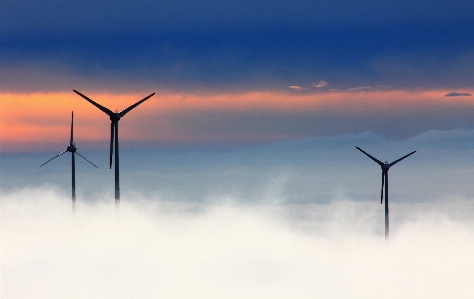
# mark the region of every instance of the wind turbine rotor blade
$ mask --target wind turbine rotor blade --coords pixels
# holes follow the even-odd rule
[[[156,93],[153,93],[141,100],[136,103],[125,109],[119,113],[120,117],[122,117],[137,106],[151,97]]]
[[[71,146],[73,142],[73,118],[74,116],[72,111],[71,129],[70,144]]]
[[[64,151],[52,158],[41,165],[39,166],[41,167],[49,162],[54,159],[58,157],[67,152],[67,150]]]
[[[366,155],[371,159],[381,166],[385,164],[384,163],[372,156],[360,148],[356,146],[356,148]]]
[[[105,113],[110,116],[114,114],[112,111],[105,107],[97,103],[91,99],[79,92],[75,90],[72,90],[80,96],[82,97],[98,108]]]
[[[384,174],[385,174],[383,170],[382,173],[382,180],[381,195],[381,205],[383,201],[383,197],[384,181]]]
[[[100,168],[98,167],[90,161],[76,151],[75,153],[77,154],[91,164],[98,169]]]
[[[415,153],[416,151],[416,150],[408,154],[397,160],[396,160],[388,165],[390,165],[390,167],[394,165],[402,160]]]
[[[113,147],[114,137],[114,122],[111,122],[111,131],[110,148],[110,170],[112,166]]]

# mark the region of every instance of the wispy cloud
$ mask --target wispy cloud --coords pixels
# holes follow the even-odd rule
[[[352,92],[363,91],[372,91],[375,89],[371,86],[359,86],[361,87],[357,87],[348,89],[348,91]]]
[[[325,87],[329,85],[327,81],[321,80],[316,83],[313,83],[312,87],[317,88],[321,88]]]
[[[288,88],[293,90],[295,91],[299,91],[297,92],[302,91],[308,89],[300,86],[294,85],[291,86],[288,87]]]
[[[453,92],[446,94],[445,97],[451,97],[466,96],[472,96],[472,94],[466,93]]]
[[[306,87],[298,85],[292,85],[287,88],[294,90],[295,91],[301,91],[308,90],[311,88],[323,88],[329,85],[327,81],[323,80],[321,80],[317,82],[312,84],[308,87]]]

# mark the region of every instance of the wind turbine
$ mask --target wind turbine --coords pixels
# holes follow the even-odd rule
[[[120,201],[119,173],[119,153],[118,130],[118,123],[120,119],[137,106],[151,97],[156,93],[153,93],[141,100],[120,112],[113,112],[107,108],[97,103],[91,99],[76,90],[72,90],[76,93],[98,108],[109,116],[111,121],[111,128],[110,151],[110,169],[112,166],[112,161],[114,141],[114,134],[115,136],[115,201],[116,207],[119,205]]]
[[[382,178],[381,201],[381,205],[383,200],[384,184],[385,181],[385,236],[387,240],[389,236],[389,217],[388,194],[388,171],[392,166],[416,152],[416,150],[396,160],[389,164],[386,160],[384,163],[369,154],[358,147],[355,147],[359,150],[366,155],[371,159],[381,166],[382,172]]]
[[[83,156],[77,152],[77,149],[73,140],[73,118],[74,116],[72,111],[71,129],[70,142],[70,143],[65,151],[62,152],[49,160],[41,165],[39,166],[41,167],[49,162],[54,159],[62,155],[67,152],[71,152],[72,169],[72,206],[74,212],[75,210],[75,203],[76,199],[75,186],[75,154],[77,154],[95,167],[98,168],[98,167]]]

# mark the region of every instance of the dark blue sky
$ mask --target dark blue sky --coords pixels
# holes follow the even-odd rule
[[[2,91],[47,91],[70,90],[69,81],[79,79],[87,86],[99,90],[140,88],[151,86],[174,90],[231,89],[249,89],[254,90],[286,88],[290,85],[306,85],[319,80],[329,81],[335,89],[371,85],[387,85],[397,88],[454,88],[472,87],[474,36],[474,5],[472,1],[342,1],[183,1],[1,1],[2,17],[0,23],[0,65],[2,69]],[[57,76],[65,82],[59,85]]]

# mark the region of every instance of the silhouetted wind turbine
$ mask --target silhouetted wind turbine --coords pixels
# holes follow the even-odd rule
[[[72,113],[71,128],[70,143],[65,151],[62,152],[49,160],[41,165],[39,166],[41,167],[49,162],[67,152],[71,152],[72,162],[72,198],[73,212],[75,209],[75,202],[76,198],[75,189],[75,154],[77,154],[95,167],[98,168],[97,166],[88,160],[80,154],[77,151],[77,149],[73,140],[73,111]]]
[[[385,182],[385,236],[388,240],[389,232],[389,217],[388,194],[388,171],[392,166],[416,152],[416,150],[396,160],[389,164],[386,160],[385,163],[384,163],[372,156],[358,147],[355,147],[359,150],[366,155],[371,159],[381,166],[382,170],[382,179],[381,200],[381,204],[382,204],[384,188],[384,180]]]
[[[110,151],[110,169],[112,165],[113,146],[114,140],[114,134],[115,136],[115,200],[116,208],[119,204],[120,200],[119,173],[119,153],[118,130],[118,123],[120,119],[137,106],[151,97],[156,93],[153,93],[141,100],[120,112],[113,112],[106,107],[102,106],[86,96],[76,90],[72,90],[76,93],[85,99],[105,113],[110,117],[111,123],[111,128]]]

